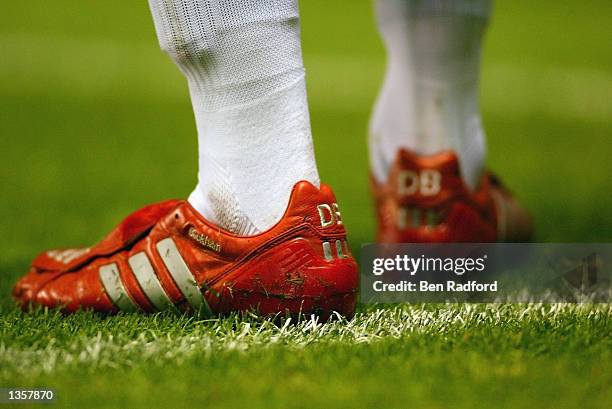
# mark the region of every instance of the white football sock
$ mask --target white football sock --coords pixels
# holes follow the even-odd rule
[[[169,54],[187,78],[198,130],[199,146],[199,182],[189,199],[190,203],[208,219],[228,230],[240,235],[251,235],[268,229],[281,218],[286,208],[293,185],[300,180],[307,180],[318,186],[319,178],[314,158],[301,49],[299,18],[297,0],[149,0],[161,48]]]
[[[478,85],[481,45],[491,6],[491,0],[377,0],[376,7],[379,29],[387,49],[388,59],[386,76],[370,122],[370,160],[374,177],[381,183],[386,181],[389,169],[396,156],[398,149],[404,147],[421,154],[432,154],[451,149],[457,152],[463,177],[468,185],[473,188],[478,184],[484,165],[485,145],[478,105]]]

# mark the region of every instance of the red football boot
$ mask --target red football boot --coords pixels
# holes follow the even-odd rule
[[[328,186],[322,185],[320,189],[303,180],[294,186],[286,212],[280,221],[269,230],[256,236],[240,237],[219,228],[206,220],[185,200],[174,200],[148,206],[130,215],[103,240],[91,248],[47,251],[37,257],[27,275],[16,284],[12,295],[26,308],[30,304],[61,308],[68,313],[84,308],[109,313],[121,311],[153,312],[166,309],[179,311],[198,310],[210,315],[249,310],[268,316],[276,314],[306,315],[315,314],[326,320],[333,310],[349,318],[354,314],[358,284],[357,266],[346,241],[346,234],[334,194]]]
[[[417,155],[407,150],[400,150],[392,167],[386,184],[381,185],[371,178],[378,219],[377,241],[387,243],[454,242],[494,242],[498,241],[517,242],[528,241],[532,234],[532,223],[528,212],[516,202],[509,191],[505,189],[498,179],[490,173],[484,174],[476,190],[471,191],[465,185],[460,174],[458,159],[454,153],[449,151],[429,156]]]

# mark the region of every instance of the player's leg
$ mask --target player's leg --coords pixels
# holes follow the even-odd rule
[[[403,147],[408,148],[419,154],[433,154],[445,150],[454,150],[459,157],[463,176],[471,188],[475,187],[483,170],[485,144],[478,107],[478,86],[481,49],[483,34],[488,21],[491,5],[491,0],[466,1],[462,0],[430,1],[409,0],[376,0],[376,9],[378,26],[388,54],[387,72],[371,119],[370,130],[370,151],[373,174],[380,183],[384,182],[399,149]]]
[[[491,11],[491,0],[375,0],[379,29],[388,53],[386,75],[371,119],[369,136],[370,156],[373,183],[378,202],[380,223],[379,239],[386,241],[482,241],[523,238],[502,226],[501,213],[523,214],[514,202],[508,203],[510,196],[484,174],[485,140],[478,106],[480,59],[483,37]],[[471,197],[471,208],[460,212],[448,197]],[[488,198],[496,195],[488,190],[499,192],[504,199],[497,202]]]
[[[307,180],[318,186],[319,178],[314,157],[305,84],[305,74],[302,58],[297,0],[149,0],[161,48],[169,55],[187,78],[198,130],[199,154],[198,184],[188,200],[198,211],[221,227],[239,234],[254,234],[266,230],[279,220],[285,210],[293,184],[301,180]]]
[[[169,54],[187,78],[197,124],[199,145],[199,182],[188,201],[170,201],[150,206],[132,214],[101,242],[91,248],[50,251],[42,254],[35,260],[29,273],[16,285],[13,294],[24,305],[62,306],[66,312],[88,307],[102,312],[176,310],[197,309],[216,314],[239,310],[257,310],[263,314],[318,314],[326,319],[334,311],[351,316],[355,308],[357,283],[356,264],[347,246],[346,234],[335,198],[330,188],[320,183],[313,153],[301,50],[297,0],[149,0],[161,47]]]

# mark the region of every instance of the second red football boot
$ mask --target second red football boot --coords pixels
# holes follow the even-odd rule
[[[377,241],[387,243],[456,242],[495,242],[499,241],[518,242],[528,241],[531,237],[533,228],[530,215],[513,197],[494,175],[488,172],[484,174],[477,188],[473,192],[465,185],[461,176],[457,156],[451,151],[429,156],[418,155],[402,148],[398,153],[395,161],[390,171],[387,183],[379,184],[371,178],[378,220]]]
[[[240,237],[219,228],[206,220],[185,200],[172,200],[146,207],[129,216],[96,246],[82,249],[54,250],[43,253],[35,259],[30,270],[15,286],[12,294],[24,308],[31,304],[62,308],[66,313],[86,308],[108,313],[123,311],[153,312],[163,310],[189,311],[196,310],[212,315],[249,310],[267,316],[278,314],[305,315],[315,314],[326,320],[335,311],[350,318],[354,313],[358,286],[357,266],[346,240],[346,233],[334,194],[325,184],[318,188],[303,180],[294,186],[286,212],[280,221],[269,230],[256,236]]]

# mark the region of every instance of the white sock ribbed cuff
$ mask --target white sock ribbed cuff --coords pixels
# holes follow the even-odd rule
[[[383,20],[403,20],[409,17],[439,16],[450,15],[460,15],[480,17],[487,19],[491,16],[492,0],[481,1],[483,0],[377,0],[377,17],[380,23]]]
[[[299,13],[296,0],[149,0],[161,48],[171,56],[189,81],[192,93],[203,96],[198,102],[206,111],[213,111],[225,106],[241,104],[270,93],[290,83],[303,74],[299,22]]]
[[[292,81],[287,80],[280,84],[273,90],[255,95],[249,99],[235,101],[232,105],[228,104],[216,107],[214,109],[208,104],[202,103],[198,100],[203,97],[200,92],[195,93],[191,91],[192,95],[191,94],[194,110],[198,113],[195,115],[205,117],[213,113],[220,113],[233,111],[237,109],[246,108],[260,104],[266,101],[273,100],[275,95],[279,95],[292,88],[298,86],[298,84],[305,83],[305,71],[303,67],[294,77]],[[198,88],[189,86],[191,90],[196,90]]]

